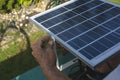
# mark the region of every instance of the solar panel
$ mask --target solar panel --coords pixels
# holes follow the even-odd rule
[[[30,21],[31,21],[39,27],[43,29],[48,33],[53,36],[56,40],[68,50],[84,62],[88,65],[93,68],[111,56],[115,54],[120,50],[120,7],[104,2],[100,0],[73,0],[67,2],[52,9],[48,10],[44,12],[31,17],[30,16]]]

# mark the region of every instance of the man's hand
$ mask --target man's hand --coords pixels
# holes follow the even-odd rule
[[[57,69],[56,64],[56,57],[53,51],[53,42],[51,38],[49,37],[51,36],[47,36],[45,37],[44,37],[40,39],[35,43],[32,45],[32,48],[33,52],[32,53],[34,57],[35,57],[37,61],[40,65],[44,74],[46,75],[47,79],[48,80],[72,80],[70,79],[66,76],[64,75]],[[47,43],[45,46],[44,43]]]
[[[40,38],[37,42],[32,45],[32,48],[33,52],[32,53],[34,57],[35,57],[37,61],[40,65],[42,69],[46,69],[47,67],[47,69],[52,68],[56,66],[56,57],[53,51],[53,43],[54,43],[50,36],[45,36],[47,37]],[[45,42],[46,44],[47,45],[44,44]]]

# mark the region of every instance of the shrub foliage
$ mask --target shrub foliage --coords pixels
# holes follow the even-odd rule
[[[0,13],[7,13],[5,12],[9,13],[12,9],[17,9],[17,10],[21,8],[21,6],[30,6],[33,2],[34,4],[39,2],[40,1],[42,0],[1,0],[0,3]]]

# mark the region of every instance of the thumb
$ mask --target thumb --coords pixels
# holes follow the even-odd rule
[[[46,47],[49,48],[53,48],[54,43],[53,40],[49,40],[49,41]]]

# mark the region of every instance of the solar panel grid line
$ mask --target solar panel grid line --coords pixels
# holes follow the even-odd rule
[[[83,34],[82,37],[81,35],[79,39],[78,37],[78,39],[83,41],[84,43],[85,39],[84,42],[82,38]],[[95,39],[90,37],[90,36],[86,36],[92,39],[93,42],[94,40]],[[86,35],[84,35],[84,36],[85,36]]]
[[[115,37],[120,39],[120,34],[117,34],[114,32],[116,35],[113,35]],[[118,35],[117,37],[116,35]],[[118,37],[119,36],[119,37]]]
[[[60,32],[61,33],[56,34],[58,35],[74,27],[85,22],[89,20],[91,21],[92,18],[96,17],[97,16],[101,14],[97,14],[96,16],[92,17],[87,19],[81,23],[77,24],[76,25],[65,30]],[[99,23],[93,21],[91,22],[97,23],[97,24]],[[105,12],[109,10],[110,9],[106,10]],[[102,11],[101,15],[103,13]],[[106,22],[105,20],[104,24]],[[82,17],[84,17],[83,15]],[[112,9],[112,8],[111,7],[111,9]],[[103,23],[102,22],[102,24],[103,24]],[[101,25],[101,24],[100,23],[100,25]]]
[[[35,20],[39,21],[39,23],[46,21],[50,18],[51,18],[57,15],[58,14],[60,14],[62,12],[66,12],[68,10],[62,7],[58,9],[51,12],[47,13],[47,11],[45,11],[46,13],[42,16],[35,18]]]
[[[95,26],[97,27],[94,27],[84,32],[79,35],[72,38],[67,41],[66,42],[66,43],[74,39],[83,35],[96,28],[100,26]]]
[[[116,27],[119,27],[120,25],[119,23],[120,23],[120,20],[119,19],[117,23],[116,22],[113,22],[114,19],[104,24],[103,24],[105,27],[109,28],[109,30],[112,30],[115,29]],[[116,18],[115,18],[116,19]],[[108,25],[109,24],[109,25]],[[114,27],[113,27],[114,26]]]
[[[86,44],[87,44],[87,42],[81,39],[78,40],[80,40]]]
[[[69,1],[57,6],[47,10],[39,14],[37,14],[29,18],[31,19],[28,20],[32,19],[42,16],[56,10],[66,5],[68,5],[77,1],[78,0],[73,0]]]
[[[95,64],[100,63],[105,61],[107,59],[110,59],[108,58],[112,56],[117,52],[115,51],[119,51],[118,47],[119,49],[120,47],[119,48],[120,44],[117,44],[117,45],[111,48],[110,47],[111,52],[108,50],[107,49],[104,53],[103,51],[103,54],[99,54],[101,55],[95,57],[92,59],[90,60],[93,62],[90,62],[94,64],[94,66],[97,66]],[[114,48],[115,48],[115,49],[114,50]],[[107,54],[106,55],[106,53],[107,53]],[[103,60],[104,60],[104,61],[103,61]]]
[[[111,35],[106,36],[106,38],[112,41],[115,41],[113,42],[115,46],[116,43],[117,45],[120,39],[114,36],[116,34],[112,33]],[[113,34],[114,34],[114,35],[113,36]]]
[[[102,52],[100,51],[93,46],[90,46],[99,52]],[[108,47],[103,44],[99,42],[100,44],[106,47]],[[82,40],[80,40],[86,43],[87,45],[87,42],[86,42]]]
[[[100,4],[96,6],[85,11],[80,13],[81,14],[76,15],[65,20],[66,21],[77,16],[82,14],[83,13],[95,8],[102,5],[103,4],[105,4],[103,3],[101,4]],[[63,22],[65,21],[62,21],[56,24],[51,27],[49,27],[51,28],[62,23]],[[83,15],[83,17],[84,17],[84,16]],[[49,29],[49,28],[48,28],[48,29]]]
[[[104,37],[105,38],[103,38],[99,40],[102,44],[106,44],[106,46],[110,47],[114,45],[114,43],[110,40]]]
[[[96,15],[88,19],[96,18],[95,17],[100,15],[116,7],[112,7],[104,11],[103,12]]]
[[[95,17],[96,18],[92,18],[91,20],[96,22],[100,24],[101,23],[111,18],[112,17],[116,16],[117,15],[119,14],[115,12],[112,11],[115,11],[115,8],[111,9],[113,10],[110,10],[107,12]],[[120,10],[119,9],[119,11],[120,11]],[[118,11],[117,10],[117,12],[118,12]],[[113,13],[115,14],[112,14]]]
[[[79,14],[94,7],[98,5],[102,4],[102,1],[101,3],[98,1],[94,2],[96,1],[92,1],[92,2],[82,6],[77,8],[78,9],[71,10],[74,12],[78,14]],[[96,3],[97,2],[99,3]]]
[[[94,32],[96,34],[100,36],[104,36],[103,35],[99,35],[98,33]],[[103,43],[102,46],[103,44],[106,48],[107,46],[106,47]],[[93,40],[94,40],[94,39],[93,38]]]
[[[119,38],[117,38],[113,35],[109,34],[111,35],[106,36],[106,38],[110,40],[110,42],[111,40],[114,45],[115,45],[118,39]],[[111,37],[110,38],[110,36],[111,36]],[[113,38],[113,39],[112,40],[112,38]]]
[[[65,21],[64,20],[61,22],[56,24],[56,25],[61,23]],[[54,24],[53,27],[55,26]],[[98,5],[97,4],[97,6],[98,6]],[[77,15],[76,14],[76,16],[77,16]],[[73,17],[74,17],[74,16],[73,15]],[[53,18],[54,18],[54,17],[53,16]],[[69,18],[68,17],[68,19],[69,19]]]
[[[66,11],[57,15],[47,19],[47,20],[42,21],[41,24],[47,21],[57,17],[66,13],[72,10],[67,10],[66,8]],[[64,9],[65,9],[65,8],[64,7]]]
[[[106,47],[103,48],[107,48],[105,50],[108,48]],[[98,40],[97,42],[99,42]],[[94,44],[94,43],[93,42],[93,44]],[[98,46],[98,43],[97,44]],[[100,44],[99,43],[99,45],[100,45]],[[100,51],[101,51],[101,50],[100,49]]]
[[[95,7],[95,6],[100,4],[101,3],[95,4],[92,3],[96,1],[95,0],[93,1],[92,1],[88,3],[86,1],[86,4],[81,6],[76,7],[78,8],[72,9],[72,11],[78,14],[81,14],[79,13],[83,12],[93,7]],[[97,0],[97,2],[98,2],[98,1]],[[79,11],[80,9],[80,12]]]
[[[85,11],[80,13],[81,14],[76,13],[79,14],[75,16],[77,16],[82,14],[95,8],[104,4],[105,3],[102,3],[98,5],[89,9]]]
[[[76,15],[65,20],[62,21],[52,26],[47,29],[54,27],[54,26],[58,25],[64,22],[64,21],[66,21],[74,17],[78,16],[78,15]],[[59,16],[58,14],[57,16],[48,19],[48,20],[46,20],[41,23],[44,23],[44,22],[56,17]],[[73,9],[69,10],[67,12],[71,11]],[[87,4],[86,2],[84,5]],[[63,14],[66,13],[65,11]],[[75,14],[78,14],[74,12]],[[88,3],[90,3],[89,1]],[[97,5],[98,7],[99,5]],[[73,8],[74,10],[75,8]],[[81,12],[82,15],[82,12]],[[80,6],[81,6],[81,5]],[[73,11],[72,11],[73,12]],[[80,14],[79,15],[80,15]]]
[[[86,20],[73,26],[65,30],[60,32],[61,33],[56,34],[58,35],[71,29],[72,28],[73,28],[89,20]]]
[[[108,40],[113,43],[112,41],[106,38]],[[103,30],[104,30],[104,29],[103,28]],[[109,31],[110,31],[110,30],[109,29]]]
[[[88,25],[88,23],[76,26],[75,28],[80,29],[81,32],[79,32],[81,36],[81,34],[89,30],[90,29],[97,25],[96,24],[92,25],[90,23],[89,26],[85,27],[86,24]],[[78,34],[70,38],[68,40],[64,40],[66,42],[75,37],[78,36]],[[62,34],[58,35],[60,37],[61,35],[64,35],[66,32],[63,33]],[[89,26],[91,26],[89,27]],[[72,30],[72,29],[71,29]],[[68,34],[69,35],[69,34]]]
[[[92,58],[94,58],[94,56],[85,50],[84,49],[81,51],[81,55],[82,53],[86,53],[86,57],[88,54],[89,59]]]
[[[84,13],[96,8],[104,4],[105,3],[102,3],[98,5],[89,9],[85,11],[80,13],[81,14],[76,13],[79,15],[84,14]]]
[[[114,44],[115,44],[113,41],[107,38],[104,39],[106,39],[110,42]],[[114,35],[113,34],[113,36],[114,36]]]
[[[107,59],[113,55],[118,51],[119,51],[120,47],[120,43],[119,43],[114,46],[110,48],[108,49],[110,50],[107,50],[98,56],[94,57],[91,61],[91,62],[93,65],[94,66],[98,65],[97,64],[102,62]]]
[[[57,24],[56,25],[60,24],[61,23],[65,21],[63,21]],[[71,19],[72,18],[68,18],[67,20]],[[50,28],[52,28],[51,26]],[[80,14],[79,13],[79,15],[80,15]],[[76,16],[77,16],[77,15],[76,14]],[[74,16],[73,15],[73,17],[74,17]],[[83,17],[84,17],[84,16],[83,15]],[[53,26],[54,28],[54,25]]]
[[[87,18],[89,18],[95,16],[95,15],[100,13],[112,7],[110,6],[105,6],[105,3],[103,3],[103,4],[95,8],[88,11],[83,14],[80,14],[83,16]]]
[[[110,42],[114,44],[114,42],[106,38],[104,39],[106,39]]]
[[[97,49],[97,48],[91,45],[91,47],[98,51],[100,53],[102,53],[102,51]],[[106,48],[109,48],[107,46],[99,42],[98,43]]]
[[[114,32],[118,35],[120,35],[120,33],[116,32]],[[120,27],[120,26],[119,25],[119,27]]]
[[[112,41],[115,41],[113,43],[115,44],[119,42],[120,38],[119,39],[120,36],[116,34],[113,32],[114,33],[107,36],[105,37]]]
[[[92,2],[93,1],[95,0],[89,0],[89,1],[85,3],[75,7],[71,9],[69,9],[65,7],[64,8],[69,10],[73,10],[77,8],[87,4]]]
[[[86,4],[91,2],[92,1],[94,0],[91,0],[87,2],[86,3],[76,7],[71,9],[68,9],[64,7],[63,8],[67,10],[67,11],[57,15],[47,19],[47,20],[41,22],[41,23],[45,23],[44,22],[54,18],[65,13],[70,11],[76,8]]]
[[[116,7],[112,7],[108,9],[92,17],[93,18],[106,12]]]
[[[66,42],[66,43],[74,39],[87,33],[88,32],[93,30],[98,27],[102,25],[103,24],[98,24],[98,25],[82,33],[77,36],[76,36],[72,38],[67,41]],[[68,31],[68,30],[67,29],[67,31]]]
[[[71,44],[75,45],[73,46],[77,48],[74,49],[77,50],[75,49],[80,47],[79,46],[73,42],[70,42],[70,43]],[[69,44],[68,45],[70,44],[68,43],[65,44]]]
[[[102,43],[98,41],[98,43],[105,47],[105,48],[109,48],[109,47]],[[101,52],[101,51],[100,50],[100,52]]]
[[[70,5],[63,6],[67,8],[67,9],[71,9],[76,7],[80,5],[83,5],[88,2],[92,0],[84,0],[80,2],[80,0],[77,0],[75,3],[69,4],[73,7],[68,6]]]
[[[92,54],[91,55],[93,55],[93,57],[95,57],[98,55],[102,52],[91,45],[88,46],[89,48],[86,47],[86,48],[84,48],[84,51],[85,49],[88,49],[88,50],[85,51]],[[89,48],[91,48],[89,49]],[[96,51],[94,52],[94,51]],[[88,51],[89,50],[89,51]],[[79,51],[80,52],[80,51]]]
[[[93,18],[97,16],[106,12],[116,7],[114,7],[114,6],[110,8],[105,10],[102,12],[92,17]],[[104,3],[100,5],[101,6],[105,4],[106,3]],[[95,9],[94,7],[93,9],[89,9],[91,10]],[[99,5],[97,6],[98,7],[100,6]],[[88,9],[88,11],[89,11],[89,10]]]
[[[71,17],[75,16],[76,14],[70,11],[70,12],[65,13],[64,15],[60,15],[47,21],[43,23],[40,23],[43,25],[47,28],[51,27],[61,22],[61,21],[64,22],[64,20],[69,19]],[[56,19],[57,19],[57,20],[56,21]],[[49,25],[46,25],[47,24]]]
[[[119,15],[120,17],[120,14],[117,15],[107,20],[100,24],[96,22],[91,20],[93,22],[97,24],[99,24],[100,27],[100,25],[109,30],[112,30],[108,28],[109,27],[104,26],[104,24],[118,17]]]
[[[120,14],[116,16],[111,18],[111,19],[108,20],[100,24],[96,23],[98,22],[91,21],[98,24],[97,26],[92,28],[85,32],[84,32],[81,34],[65,42],[68,42],[80,36],[85,34],[90,31],[96,28],[97,27],[98,27],[102,25],[103,27],[103,24],[109,21],[110,21],[115,18],[119,16],[120,16]],[[105,27],[103,28],[105,28],[109,30],[109,28]],[[68,28],[66,31],[69,30]],[[62,33],[61,31],[60,35]]]
[[[114,19],[119,16],[119,14],[107,20],[102,23],[101,24],[106,23],[104,22],[112,21],[110,20]],[[100,24],[98,23],[92,20],[91,21],[97,24]]]
[[[106,34],[102,36],[90,43],[79,49],[76,51],[79,51],[84,48],[86,47],[99,40],[112,33],[119,29],[120,29],[120,27],[116,28],[115,30],[113,30]]]
[[[74,15],[76,16],[73,16],[67,19],[56,24],[48,28],[49,29],[54,27],[55,26],[60,24],[73,18],[79,15]]]
[[[108,48],[105,49],[105,47],[102,46],[100,46],[100,44],[99,45],[100,47],[98,48],[98,42],[96,47],[97,47],[97,49],[99,49],[101,51],[99,48],[102,48],[103,51],[101,53],[102,53],[107,50]],[[91,52],[94,51],[94,49],[92,50],[92,48],[90,50],[89,47],[88,48],[87,47],[83,49],[89,49],[89,51],[87,50],[88,52],[90,52],[90,53],[94,53],[94,52]],[[92,58],[88,57],[89,59],[92,59]],[[83,54],[83,55],[86,55],[86,54]],[[94,58],[96,55],[94,55]],[[110,46],[109,48],[111,48]],[[96,53],[98,53],[97,51]],[[120,39],[119,39],[120,40]],[[117,43],[118,43],[118,42]],[[92,46],[92,45],[91,45]],[[92,51],[91,50],[92,50]],[[81,51],[80,51],[81,52]]]

